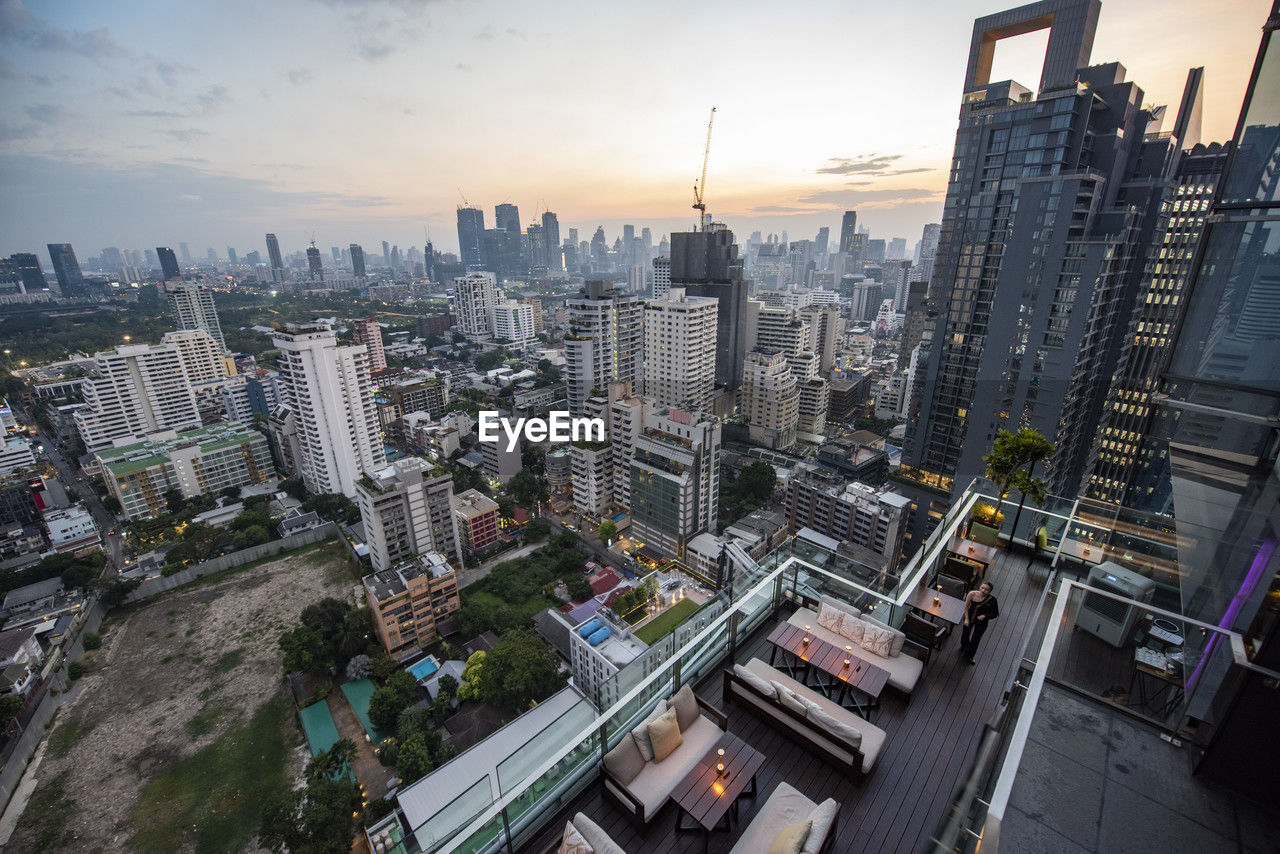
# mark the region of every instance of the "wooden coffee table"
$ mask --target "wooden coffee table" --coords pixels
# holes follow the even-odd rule
[[[964,601],[929,586],[917,589],[907,601],[909,606],[931,617],[937,617],[952,625],[958,625],[963,621],[964,607]],[[935,603],[935,597],[940,601]]]
[[[678,807],[675,832],[700,832],[704,834],[704,852],[709,844],[710,833],[724,823],[724,830],[730,830],[730,809],[736,815],[736,803],[740,797],[756,797],[756,774],[764,762],[764,756],[733,734],[726,732],[673,790],[672,797]],[[722,760],[725,767],[725,775],[721,776],[716,768]],[[687,826],[683,821],[686,815],[695,823]],[[718,749],[725,749],[723,760],[719,758]]]
[[[879,698],[889,678],[888,671],[860,657],[856,651],[849,651],[809,634],[809,644],[803,643],[806,633],[803,627],[786,622],[777,624],[767,639],[772,646],[770,664],[774,665],[776,653],[780,650],[800,661],[805,672],[812,670],[832,677],[833,681],[826,683],[819,681],[818,687],[829,696],[838,682],[841,691],[834,699],[843,706],[847,697],[851,698],[856,712],[869,721],[870,715],[879,705]],[[850,689],[867,697],[867,703],[860,703]],[[848,668],[843,665],[846,659],[851,663]],[[807,683],[803,673],[800,681]]]

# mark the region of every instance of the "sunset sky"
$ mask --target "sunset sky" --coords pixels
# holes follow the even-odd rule
[[[585,239],[601,224],[612,241],[626,221],[664,233],[693,225],[691,186],[701,165],[708,112],[717,107],[707,190],[708,210],[743,236],[755,229],[809,239],[822,224],[838,232],[840,211],[854,207],[876,237],[918,239],[922,224],[939,219],[973,18],[1015,5],[996,2],[653,2],[641,4],[435,0],[223,0],[219,3],[148,0],[0,2],[0,253],[43,251],[45,243],[71,241],[82,258],[109,246],[138,248],[185,243],[201,258],[208,247],[264,250],[263,232],[276,231],[286,252],[299,250],[315,234],[318,245],[421,246],[426,226],[438,248],[456,251],[455,208],[463,198],[484,209],[488,226],[497,202],[516,202],[526,224],[547,207]],[[1189,66],[1206,65],[1205,140],[1226,140],[1233,128],[1269,5],[1265,0],[1104,0],[1092,62],[1121,61],[1152,103],[1176,107]],[[1044,40],[1042,33],[1001,44],[992,80],[1011,77],[1035,87]]]

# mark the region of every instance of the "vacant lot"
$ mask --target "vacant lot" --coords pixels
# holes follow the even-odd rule
[[[281,686],[280,632],[294,624],[303,606],[323,597],[349,598],[354,581],[343,546],[330,541],[204,584],[169,593],[108,621],[102,648],[86,661],[88,673],[76,684],[77,696],[61,709],[38,774],[39,786],[7,847],[7,851],[70,850],[86,852],[232,852],[251,849],[264,796],[282,783],[298,776],[309,755]]]

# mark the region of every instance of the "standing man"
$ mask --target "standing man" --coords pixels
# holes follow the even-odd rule
[[[991,622],[999,616],[998,603],[992,592],[994,588],[990,582],[984,581],[977,590],[971,591],[965,596],[965,607],[960,650],[966,662],[971,665],[975,664],[974,655],[979,642]]]

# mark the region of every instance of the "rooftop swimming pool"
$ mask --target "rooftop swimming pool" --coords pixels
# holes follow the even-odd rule
[[[420,682],[431,677],[439,668],[439,664],[433,656],[428,656],[407,667],[406,669],[416,680]]]

